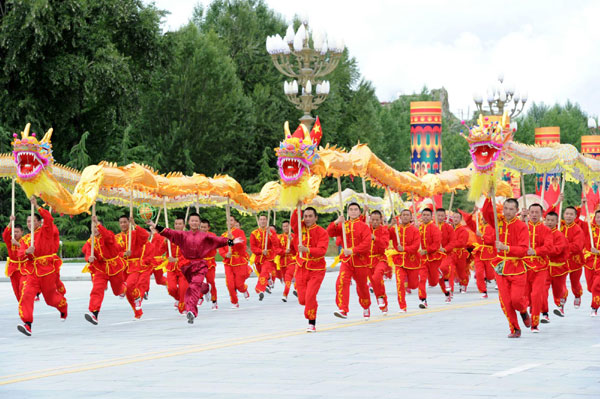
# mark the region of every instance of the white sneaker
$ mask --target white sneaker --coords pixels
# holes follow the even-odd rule
[[[401,309],[397,312],[400,313],[407,313],[407,309]]]
[[[247,289],[243,294],[244,298],[247,300],[249,299],[250,295]]]
[[[598,316],[597,311],[597,309],[592,308],[590,316],[592,317],[596,317]]]
[[[179,303],[177,300],[174,304],[174,307],[177,308],[178,308],[179,304]]]
[[[284,302],[287,302],[287,296],[283,295],[285,296],[282,296],[281,300]]]
[[[381,309],[385,308],[385,303],[384,298],[380,297],[378,299],[377,297],[378,307]]]
[[[239,309],[239,303],[235,303],[237,304],[232,304],[231,308],[234,309]]]
[[[580,307],[581,303],[581,297],[576,297],[574,300],[574,308],[577,309]]]
[[[306,330],[307,333],[315,333],[316,331],[316,327],[314,325],[310,324],[309,324]]]
[[[218,306],[216,302],[212,304],[212,306],[211,310],[214,311],[218,310]]]
[[[365,320],[369,320],[370,318],[370,309],[368,308],[363,310],[363,316]]]

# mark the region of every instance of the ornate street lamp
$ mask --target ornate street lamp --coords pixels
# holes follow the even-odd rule
[[[512,84],[504,84],[504,76],[502,73],[498,75],[498,83],[489,87],[487,93],[486,99],[487,104],[484,104],[484,99],[480,93],[474,93],[473,99],[480,113],[484,115],[492,115],[501,116],[506,109],[511,119],[519,115],[523,110],[528,97],[526,92],[520,94]]]
[[[309,33],[308,21],[304,19],[296,32],[292,25],[288,26],[284,39],[278,34],[266,38],[266,49],[271,56],[274,64],[278,71],[294,80],[284,82],[284,92],[290,102],[305,114],[299,119],[309,130],[312,126],[314,119],[311,115],[311,111],[317,109],[326,99],[330,91],[330,82],[322,79],[336,68],[341,58],[345,46],[343,40],[330,38],[323,32],[314,29]]]
[[[596,135],[600,134],[600,125],[597,120],[596,120],[593,118],[589,118],[588,121],[588,128],[590,132],[590,135]]]

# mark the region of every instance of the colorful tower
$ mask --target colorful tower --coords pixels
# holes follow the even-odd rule
[[[596,159],[600,159],[600,136],[590,135],[581,136],[581,152],[584,156]],[[599,184],[595,183],[590,187],[585,184],[585,195],[586,195],[590,212],[593,212],[597,209],[600,202],[600,195],[598,185]]]
[[[546,174],[546,182],[543,182],[543,174],[537,174],[536,181],[536,194],[541,197],[543,193],[544,201],[551,206],[551,205],[556,203],[560,194],[560,182],[561,174]],[[539,146],[547,146],[554,143],[560,143],[560,127],[556,126],[546,127],[535,128],[535,144]],[[545,192],[543,189],[543,184],[545,184]]]
[[[435,101],[428,101],[424,102],[410,102],[411,142],[411,168],[413,173],[420,177],[426,174],[436,174],[442,171],[442,111],[441,102]],[[442,206],[442,196],[438,195],[434,199],[436,203],[436,207]]]
[[[442,169],[442,113],[441,102],[431,101],[426,102],[411,102],[410,106],[411,128],[411,164],[412,172],[418,176],[422,176],[428,173],[434,174],[439,173]]]

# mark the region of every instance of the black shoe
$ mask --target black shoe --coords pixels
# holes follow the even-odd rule
[[[189,324],[193,324],[194,322],[195,317],[193,313],[190,311],[188,311],[186,316]]]
[[[297,291],[295,290],[294,289],[293,294],[294,296],[298,297]]]
[[[264,298],[264,294],[265,293],[261,292],[259,294],[259,301],[262,301]]]
[[[144,300],[148,300],[148,293],[146,293],[148,292],[144,293]]]
[[[22,333],[27,336],[31,336],[32,335],[31,326],[28,325],[28,324],[24,324],[22,325],[18,325],[18,331]]]
[[[96,316],[92,313],[86,313],[84,316],[87,321],[94,325],[98,325],[98,321]]]
[[[426,309],[428,307],[427,302],[427,300],[422,300],[420,304],[419,303],[419,308],[424,309]]]
[[[265,290],[268,294],[271,294],[271,288],[268,286],[267,287],[266,285]]]

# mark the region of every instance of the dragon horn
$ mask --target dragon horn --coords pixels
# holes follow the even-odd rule
[[[507,111],[504,111],[501,121],[501,129],[504,130],[508,120],[508,115]]]
[[[304,140],[310,142],[312,141],[310,134],[306,126],[302,123],[300,124],[304,133]]]
[[[23,132],[22,133],[22,138],[25,138],[29,136],[29,132],[31,124],[32,123],[27,123]]]
[[[478,123],[481,128],[483,129],[484,125],[483,116],[483,114],[480,114],[478,119]]]
[[[289,128],[289,123],[287,120],[284,124],[284,128],[285,138],[286,138],[292,135],[291,134]]]
[[[42,142],[50,143],[48,142],[50,142],[53,131],[53,128],[50,128],[46,133],[41,141]]]

